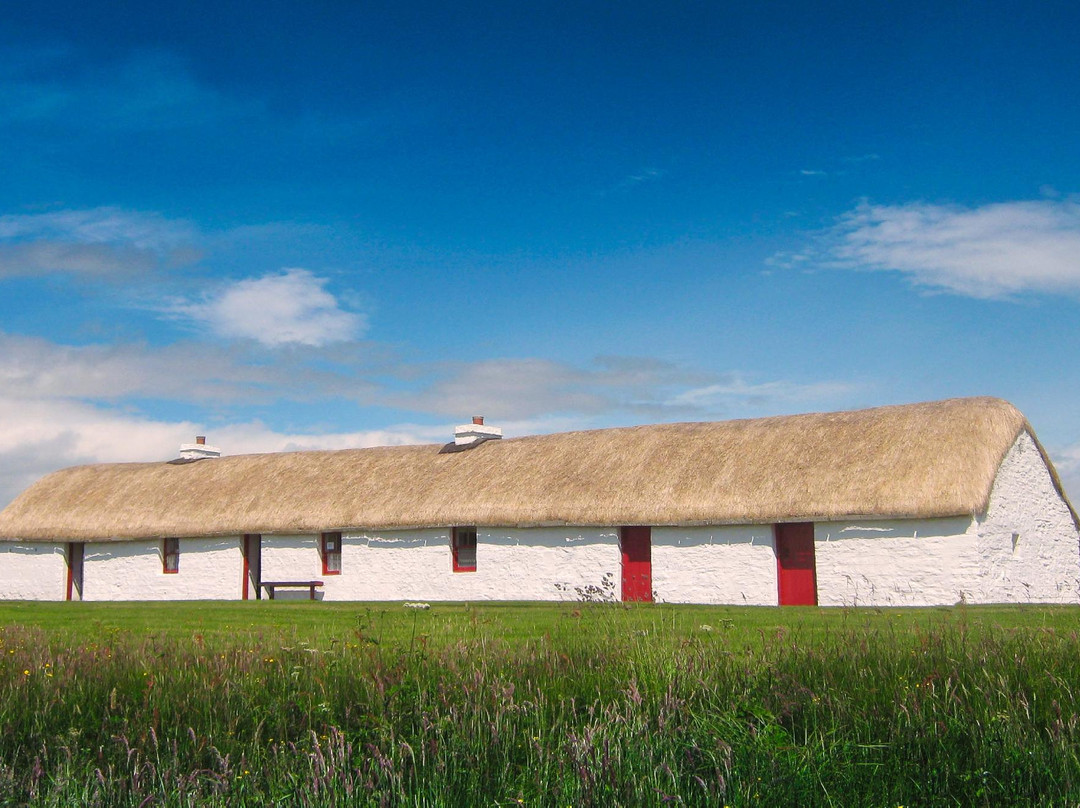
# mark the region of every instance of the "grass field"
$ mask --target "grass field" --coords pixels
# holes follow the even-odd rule
[[[1080,709],[1080,609],[1069,607],[968,607],[916,610],[840,610],[559,604],[441,605],[422,612],[396,604],[254,603],[94,604],[0,603],[0,805],[430,805],[434,806],[783,805],[1080,805]]]

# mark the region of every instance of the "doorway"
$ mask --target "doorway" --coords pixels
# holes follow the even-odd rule
[[[620,540],[622,560],[622,601],[653,602],[651,572],[651,527],[634,526],[632,527],[622,527],[620,531]]]
[[[65,600],[70,601],[75,600],[80,602],[83,598],[83,577],[85,544],[80,542],[68,542],[66,549],[67,575]]]
[[[779,605],[817,605],[815,548],[814,543],[814,523],[787,523],[775,525],[774,530],[777,564],[778,598]]]
[[[252,591],[254,594],[254,599],[262,600],[261,573],[261,534],[244,534],[242,543],[243,555],[243,573],[242,600],[248,600]]]

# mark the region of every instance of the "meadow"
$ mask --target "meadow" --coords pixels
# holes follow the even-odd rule
[[[899,610],[789,609],[600,604],[434,604],[427,611],[386,604],[263,602],[239,603],[97,604],[0,603],[0,805],[131,806],[443,806],[782,805],[786,806],[1080,805],[1080,647],[1077,608],[1034,606]]]

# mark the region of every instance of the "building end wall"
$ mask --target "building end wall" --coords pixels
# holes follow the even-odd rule
[[[986,513],[976,524],[978,575],[972,586],[975,602],[1001,602],[1076,603],[1080,598],[1080,535],[1067,505],[1058,491],[1043,456],[1031,435],[1025,429],[1018,437],[999,467]]]

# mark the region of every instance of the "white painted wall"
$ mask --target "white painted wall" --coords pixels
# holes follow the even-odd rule
[[[164,574],[161,554],[162,542],[155,540],[87,543],[85,547],[83,600],[164,600],[239,599],[242,591],[242,558],[240,537],[220,538],[180,538],[179,573]]]
[[[974,602],[1043,602],[1076,603],[1080,597],[1080,536],[1066,504],[1054,486],[1051,475],[1033,439],[1025,430],[1018,438],[1002,463],[993,486],[987,513],[978,521],[976,546],[979,563],[979,577],[970,585]]]
[[[977,575],[976,536],[968,516],[936,519],[890,520],[864,520],[857,522],[824,522],[815,524],[815,546],[818,600],[820,606],[915,606],[955,604],[963,597],[970,600],[970,584]]]
[[[263,580],[323,580],[322,597],[327,600],[577,600],[576,587],[604,587],[605,574],[613,597],[618,600],[620,559],[617,529],[545,528],[517,529],[479,528],[477,540],[477,571],[453,573],[449,529],[347,532],[342,537],[342,574],[324,576],[319,553],[319,536],[264,536],[262,546]],[[278,596],[308,597],[305,589]]]
[[[865,521],[857,524],[823,523],[815,525],[819,604],[824,605],[930,605],[953,604],[963,600],[969,603],[1076,603],[1080,597],[1080,535],[1033,438],[1025,430],[1018,438],[999,467],[986,513],[971,519],[964,517],[930,520]]]
[[[67,570],[65,554],[66,544],[38,542],[28,543],[5,543],[0,543],[0,598],[8,600],[24,599],[29,600],[64,600],[66,596]]]
[[[772,525],[736,525],[699,527],[657,527],[652,529],[652,566],[653,588],[658,602],[748,605],[776,605],[778,601],[777,574]]]

